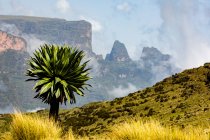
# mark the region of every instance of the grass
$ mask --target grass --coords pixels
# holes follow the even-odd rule
[[[150,120],[144,121],[140,119],[132,119],[120,124],[111,127],[109,132],[104,133],[89,137],[87,136],[75,136],[70,128],[66,134],[62,133],[62,128],[53,122],[35,115],[24,115],[20,113],[17,113],[12,116],[13,120],[10,127],[9,131],[3,134],[2,139],[5,140],[52,140],[50,139],[57,140],[90,140],[88,139],[97,140],[154,140],[209,140],[209,129],[204,130],[204,128],[198,127],[189,127],[185,129],[181,129],[176,127],[169,127],[161,125],[159,121]]]
[[[167,126],[166,129],[179,127],[187,129],[189,125],[193,126],[193,131],[194,128],[199,129],[199,127],[204,128],[209,128],[210,120],[209,121],[210,111],[210,64],[206,64],[201,67],[183,71],[182,73],[176,74],[157,83],[153,86],[137,92],[129,94],[127,97],[117,98],[112,101],[107,101],[90,103],[81,107],[76,107],[72,109],[68,110],[60,110],[59,116],[61,121],[59,124],[62,128],[62,132],[67,133],[70,128],[75,136],[86,136],[90,137],[110,132],[112,127],[120,124],[124,122],[130,118],[136,118],[141,117],[141,120],[148,120],[150,117],[154,120],[158,120],[163,126]],[[13,120],[7,115],[0,115],[0,135],[5,132],[9,131],[9,124]],[[37,114],[44,118],[48,118],[49,111],[45,110],[33,114]]]
[[[49,139],[53,137],[55,140],[60,138],[62,132],[60,127],[59,127],[54,123],[53,122],[46,119],[43,119],[37,116],[33,115],[34,116],[24,115],[20,113],[17,113],[12,116],[13,119],[12,122],[10,126],[10,130],[4,134],[3,139],[8,140],[34,140]]]
[[[195,128],[191,127],[187,129],[182,129],[175,127],[170,127],[162,126],[160,123],[160,122],[152,120],[148,121],[145,122],[140,120],[136,121],[131,120],[133,121],[129,122],[127,122],[112,129],[112,131],[109,137],[114,140],[208,140],[210,137],[209,138],[209,133],[205,133],[204,130],[204,129],[197,127]]]

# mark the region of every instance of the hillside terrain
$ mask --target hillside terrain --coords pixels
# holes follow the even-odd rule
[[[210,64],[207,63],[203,66],[187,70],[184,71],[178,74],[173,75],[157,83],[153,86],[136,92],[135,93],[131,93],[127,96],[115,99],[111,101],[97,102],[90,103],[81,107],[77,107],[69,110],[60,110],[60,123],[66,131],[70,128],[72,128],[73,132],[80,135],[85,135],[83,134],[92,135],[108,131],[110,127],[121,122],[128,120],[133,117],[138,118],[146,119],[153,118],[159,120],[163,124],[172,125],[172,126],[176,125],[182,128],[188,127],[190,125],[194,126],[201,125],[205,126],[209,125],[210,114],[210,110],[209,106],[210,102]],[[9,126],[8,125],[11,119],[8,115],[0,115],[0,129],[2,133],[7,130]],[[46,110],[44,110],[37,113],[44,117],[47,117],[48,113]]]

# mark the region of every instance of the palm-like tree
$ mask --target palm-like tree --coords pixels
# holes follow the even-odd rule
[[[76,102],[75,98],[74,93],[76,93],[82,96],[84,95],[83,90],[92,85],[85,83],[90,79],[89,74],[89,70],[90,70],[87,66],[88,61],[82,62],[85,55],[84,52],[66,45],[62,46],[54,45],[50,45],[44,44],[43,46],[34,52],[34,56],[29,60],[29,67],[30,67],[27,71],[26,75],[32,77],[26,81],[37,81],[33,89],[35,89],[37,93],[36,98],[40,98],[45,103],[50,104],[50,108],[49,117],[57,121],[58,117],[59,107],[59,103],[66,103],[67,101],[71,104]]]

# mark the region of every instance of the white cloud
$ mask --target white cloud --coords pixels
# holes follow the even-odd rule
[[[129,12],[132,8],[131,5],[126,2],[123,2],[125,3],[118,4],[116,8],[117,8],[117,10],[125,12]]]
[[[134,85],[130,83],[129,82],[127,87],[125,87],[121,85],[115,88],[114,88],[110,91],[108,91],[109,94],[115,97],[122,97],[128,95],[130,93],[132,93],[138,91],[138,88]]]
[[[80,16],[81,21],[82,20],[85,20],[91,23],[92,25],[92,30],[95,32],[100,32],[103,28],[100,22],[97,21],[93,19],[82,16]]]
[[[31,56],[35,50],[41,46],[39,45],[48,44],[48,42],[43,40],[41,40],[37,38],[36,37],[35,35],[31,34],[22,34],[21,37],[22,37],[26,40],[27,44],[27,50],[30,54]]]
[[[164,46],[170,49],[170,51],[173,51],[173,55],[178,66],[184,69],[188,68],[197,67],[207,62],[210,62],[209,51],[210,53],[210,39],[209,41],[210,30],[209,32],[210,24],[205,24],[210,22],[209,18],[205,15],[205,11],[210,8],[209,4],[202,5],[202,8],[200,8],[200,2],[196,0],[191,0],[190,2],[186,1],[176,1],[160,0],[160,11],[161,17],[163,21],[162,25],[159,31],[161,43],[160,46]]]
[[[69,2],[66,0],[57,0],[56,6],[58,10],[62,13],[66,13],[70,8]]]

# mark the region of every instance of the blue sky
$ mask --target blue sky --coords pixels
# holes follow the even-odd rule
[[[173,54],[173,62],[178,66],[184,68],[189,68],[199,66],[206,62],[210,62],[210,0],[0,0],[0,14],[7,15],[23,15],[47,17],[58,18],[63,18],[67,20],[79,20],[84,19],[90,21],[93,26],[93,50],[98,54],[102,54],[104,55],[110,52],[113,44],[115,40],[119,40],[125,44],[131,57],[134,59],[138,59],[140,57],[141,51],[144,46],[152,46],[156,47],[165,53]]]

